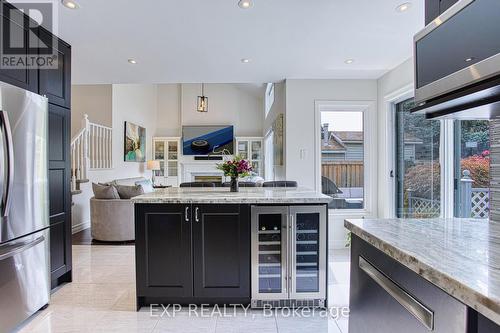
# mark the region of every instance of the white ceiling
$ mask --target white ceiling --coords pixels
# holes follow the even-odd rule
[[[413,6],[406,13],[397,13],[394,7],[408,0],[254,0],[254,7],[248,10],[239,9],[235,0],[78,0],[81,9],[71,10],[59,5],[59,35],[73,46],[73,83],[81,84],[104,83],[240,82],[268,82],[291,78],[377,78],[412,55],[412,35],[424,26],[423,0],[412,0]],[[241,58],[251,58],[251,64],[241,64]],[[128,63],[127,58],[134,58],[138,62],[135,66]],[[356,60],[349,66],[343,62],[350,58]]]

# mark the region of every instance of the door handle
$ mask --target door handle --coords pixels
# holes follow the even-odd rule
[[[434,313],[411,295],[403,289],[361,256],[359,256],[359,268],[365,272],[371,279],[381,287],[429,330],[433,330],[434,326]]]
[[[3,260],[7,259],[17,254],[27,250],[31,248],[45,240],[44,236],[41,236],[32,241],[24,242],[17,244],[5,247],[4,249],[0,248],[0,261]]]
[[[186,206],[185,209],[185,221],[188,222],[189,222],[189,214],[188,216],[189,212],[189,206]]]
[[[195,221],[198,222],[199,222],[199,217],[198,215],[199,207],[196,207],[195,210]]]
[[[6,189],[3,194],[2,199],[3,207],[2,216],[7,217],[10,209],[11,201],[11,194],[13,186],[14,172],[14,157],[12,136],[10,124],[8,116],[6,112],[0,109],[0,113],[1,125],[4,130],[7,149],[6,156],[7,154],[7,174]]]

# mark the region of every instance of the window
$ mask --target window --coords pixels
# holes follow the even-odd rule
[[[274,83],[267,83],[266,89],[265,100],[265,114],[266,118],[273,105],[275,100],[274,90],[275,88]]]
[[[396,128],[395,138],[396,148],[395,160],[396,168],[395,172],[396,184],[396,217],[413,218],[426,218],[439,217],[441,208],[441,182],[440,145],[441,122],[437,120],[427,120],[424,115],[414,114],[409,111],[413,106],[413,98],[396,104],[395,124]]]
[[[320,111],[321,127],[320,143],[321,151],[321,187],[323,193],[334,198],[328,207],[332,209],[365,209],[364,158],[365,154],[364,115],[362,111]]]
[[[486,120],[456,120],[454,124],[455,134],[455,198],[455,217],[462,217],[485,218],[489,217],[490,181],[489,169],[490,161],[490,149],[489,126],[490,122]]]

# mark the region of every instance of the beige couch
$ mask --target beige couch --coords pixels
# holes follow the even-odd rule
[[[95,199],[93,196],[90,200],[91,220],[91,234],[93,239],[101,241],[128,241],[135,240],[134,213],[134,206],[131,200],[127,199]],[[118,179],[111,182],[112,184],[121,185],[127,185],[132,186],[138,181],[145,180],[145,178],[140,177],[136,178]]]

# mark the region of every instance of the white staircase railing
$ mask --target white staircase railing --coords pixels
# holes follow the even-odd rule
[[[80,189],[80,183],[88,182],[88,170],[108,169],[112,168],[112,128],[98,124],[92,123],[88,120],[88,115],[85,114],[82,124],[82,128],[75,137],[71,140],[71,189],[73,193],[79,193]]]

